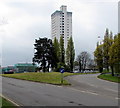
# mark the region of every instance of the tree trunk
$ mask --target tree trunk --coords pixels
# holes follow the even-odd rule
[[[79,70],[81,73],[81,63],[79,61]]]
[[[48,68],[47,70],[49,73],[49,68],[50,64],[48,64]]]
[[[70,63],[70,70],[72,73],[73,69],[73,63],[72,58],[71,56]]]
[[[107,72],[109,72],[109,66],[107,66]]]
[[[102,73],[103,72],[103,68],[99,67],[99,72]]]
[[[46,63],[44,53],[43,56],[43,62],[42,60],[43,66],[43,72],[45,72],[46,68]]]
[[[114,71],[113,66],[111,66],[112,76],[114,76]]]

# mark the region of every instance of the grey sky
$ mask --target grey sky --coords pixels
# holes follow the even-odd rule
[[[0,3],[0,49],[2,46],[2,66],[13,65],[16,63],[23,62],[31,62],[33,55],[34,49],[33,45],[36,38],[42,37],[46,37],[51,38],[51,15],[55,10],[59,10],[60,6],[63,5],[67,5],[67,10],[73,12],[73,37],[75,45],[76,55],[76,56],[82,51],[88,51],[92,55],[94,51],[96,46],[96,42],[98,41],[98,36],[100,36],[102,40],[105,32],[105,29],[108,28],[114,33],[112,34],[117,34],[118,30],[118,0],[65,0],[1,0]]]

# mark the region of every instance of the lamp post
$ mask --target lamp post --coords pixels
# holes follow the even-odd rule
[[[99,35],[98,37],[98,44],[100,45],[101,44],[100,37]]]

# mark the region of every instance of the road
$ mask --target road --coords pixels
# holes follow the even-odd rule
[[[21,80],[10,78],[3,77],[2,80],[2,94],[21,106],[82,106],[80,107],[89,106],[118,106],[118,99],[112,98],[107,96],[97,95],[91,92],[88,92],[76,89],[77,88],[63,86],[59,86],[47,84],[45,84],[33,82]]]
[[[100,74],[85,74],[83,75],[71,76],[66,78],[72,85],[73,88],[87,92],[90,92],[97,95],[101,95],[106,96],[112,98],[118,99],[118,88],[119,86],[120,88],[120,84],[118,87],[118,84],[119,83],[113,83],[115,82],[106,81],[98,78],[96,77]]]

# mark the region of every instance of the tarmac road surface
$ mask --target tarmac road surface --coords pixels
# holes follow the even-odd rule
[[[111,97],[100,95],[95,94],[95,93],[83,91],[72,87],[59,86],[47,84],[40,83],[27,81],[23,80],[14,79],[12,78],[2,77],[2,94],[6,97],[10,99],[16,103],[21,106],[82,106],[118,106],[118,99],[116,99],[113,97]]]
[[[71,83],[73,88],[75,89],[82,90],[82,91],[95,93],[97,95],[101,95],[106,96],[108,97],[117,99],[119,96],[118,97],[118,92],[120,88],[120,82],[118,86],[118,83],[108,81],[97,78],[97,76],[100,74],[85,74],[83,75],[77,75],[66,77],[67,80]]]

